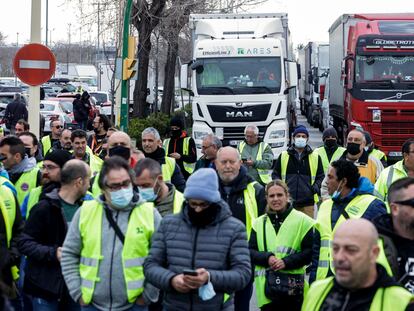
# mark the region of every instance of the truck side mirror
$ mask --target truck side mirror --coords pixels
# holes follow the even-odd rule
[[[203,62],[201,61],[196,61],[191,64],[191,69],[196,71],[199,74],[201,74],[204,70]]]

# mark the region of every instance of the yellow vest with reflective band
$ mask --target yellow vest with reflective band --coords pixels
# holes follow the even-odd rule
[[[374,149],[368,154],[370,155],[377,159],[381,161],[384,158],[385,161],[387,161],[387,157],[386,157],[385,153],[378,149]]]
[[[122,267],[126,285],[127,295],[129,303],[134,303],[138,297],[142,294],[144,287],[144,280],[143,263],[148,254],[152,235],[154,231],[154,211],[152,203],[144,203],[134,208],[130,216],[125,238],[122,254]],[[101,280],[98,275],[100,262],[103,258],[101,249],[102,235],[103,206],[97,200],[83,202],[80,212],[79,229],[82,241],[82,245],[79,270],[81,279],[81,289],[83,301],[88,305],[92,300],[96,282],[109,281],[107,280]]]
[[[258,211],[256,199],[256,192],[254,186],[258,182],[252,182],[248,184],[246,188],[243,192],[244,198],[244,203],[246,215],[246,224],[247,239],[249,240],[252,227],[253,223],[256,219],[258,216]]]
[[[183,194],[176,189],[175,190],[174,194],[173,207],[173,214],[177,214],[181,211],[182,207],[182,205],[185,199],[184,198]]]
[[[16,213],[16,203],[14,195],[12,191],[8,187],[4,186],[0,186],[0,208],[3,218],[5,225],[7,243],[7,247],[10,248],[10,243],[12,236],[12,229],[14,224]],[[19,269],[15,266],[11,267],[11,273],[14,281],[19,278]]]
[[[42,147],[43,156],[45,156],[51,148],[52,147],[52,143],[51,140],[50,135],[46,135],[48,136],[45,136],[41,139]]]
[[[301,252],[301,244],[303,239],[313,226],[313,220],[305,214],[294,209],[293,208],[289,214],[283,222],[277,234],[270,220],[267,215],[263,215],[256,219],[252,226],[256,233],[258,249],[260,251],[268,251],[273,253],[279,260],[289,255]],[[265,280],[266,268],[261,266],[255,266],[255,282],[258,305],[260,307],[271,302],[272,301],[265,296]],[[281,272],[289,274],[305,274],[305,267],[301,267],[301,268],[289,270],[281,270]],[[263,223],[267,218],[265,226],[267,247],[264,244],[264,240]]]
[[[326,279],[329,270],[334,274],[333,261],[331,250],[331,243],[335,232],[339,225],[347,219],[342,214],[338,219],[333,229],[332,230],[331,215],[333,203],[332,198],[322,203],[319,209],[315,227],[320,234],[320,248],[318,265],[316,275],[316,280]],[[359,195],[349,202],[345,209],[350,219],[356,219],[361,218],[369,206],[376,198],[375,196],[368,194]]]
[[[42,192],[43,187],[42,186],[38,186],[30,191],[28,195],[27,208],[26,215],[26,219],[28,219],[30,212],[34,205],[36,205],[39,201],[40,196]]]
[[[88,154],[90,155],[89,160],[89,164],[91,171],[92,176],[94,176],[98,174],[101,170],[102,164],[103,164],[103,160],[93,154]]]
[[[94,198],[96,198],[101,194],[101,190],[98,183],[100,172],[98,172],[94,177],[92,186],[91,191]]]
[[[374,296],[370,306],[370,311],[404,311],[413,299],[412,294],[402,287],[398,286],[390,286],[392,287],[378,288]],[[319,311],[323,304],[334,284],[333,276],[329,278],[313,283],[302,305],[302,311]]]
[[[377,263],[381,264],[386,270],[389,276],[393,277],[393,272],[387,258],[385,254],[383,241],[380,236],[380,238],[378,240],[378,245],[380,249],[380,250],[379,254],[377,258]]]
[[[172,177],[175,169],[175,159],[167,156],[165,156],[165,163],[161,165],[162,173],[163,178],[164,182],[171,182]]]
[[[190,137],[185,137],[183,143],[183,155],[184,155],[188,156],[189,154],[190,148],[189,147]],[[195,166],[195,163],[188,163],[183,161],[183,165],[185,170],[190,174],[192,174],[194,170]],[[169,154],[168,150],[169,146],[170,138],[166,139],[165,139],[163,143],[163,147],[167,156]]]
[[[17,197],[19,205],[23,205],[22,204],[26,195],[33,189],[37,186],[37,178],[39,170],[40,169],[36,167],[31,170],[27,172],[24,172],[16,182],[15,185],[17,193]]]
[[[319,157],[317,153],[313,152],[308,155],[309,160],[309,164],[311,176],[311,185],[315,184],[317,170],[318,168],[318,159]],[[287,151],[283,151],[281,154],[281,178],[285,183],[286,181],[286,175],[289,158],[289,155]],[[319,201],[318,194],[314,194],[314,203],[316,203]]]
[[[325,147],[323,146],[320,147],[314,150],[315,154],[316,153],[320,156],[324,172],[326,174],[328,170],[329,166],[329,164],[336,160],[340,158],[345,151],[346,149],[343,147],[338,147],[332,156],[331,160],[328,160],[328,158]]]
[[[258,174],[262,183],[266,185],[267,184],[272,181],[270,170],[262,169],[257,169]],[[256,157],[256,161],[261,161],[262,159],[262,155],[268,144],[264,142],[260,142]],[[246,141],[241,141],[243,142],[240,142],[237,148],[240,154],[241,155],[245,146],[246,146]]]

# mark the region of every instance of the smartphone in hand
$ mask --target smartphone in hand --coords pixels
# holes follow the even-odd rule
[[[184,275],[197,276],[198,274],[199,273],[194,270],[190,269],[184,269],[183,272]]]

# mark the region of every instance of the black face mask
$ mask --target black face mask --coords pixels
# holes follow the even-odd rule
[[[325,146],[328,148],[332,148],[337,147],[337,141],[334,139],[329,139],[325,140]]]
[[[179,138],[181,135],[181,129],[176,129],[178,130],[171,130],[171,137],[174,138]]]
[[[130,149],[126,147],[119,145],[109,149],[109,155],[110,157],[115,156],[119,156],[127,160],[127,162],[130,158]]]
[[[31,149],[29,148],[25,148],[25,153],[29,158],[32,157],[31,153]]]
[[[360,151],[360,146],[362,145],[355,143],[348,143],[347,146],[347,152],[352,155],[357,155]]]
[[[219,209],[217,204],[213,204],[199,212],[196,212],[194,208],[188,206],[188,215],[191,222],[194,226],[199,227],[204,227],[213,222],[215,219]]]

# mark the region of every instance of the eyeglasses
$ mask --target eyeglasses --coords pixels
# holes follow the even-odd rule
[[[129,180],[125,180],[124,182],[120,183],[113,184],[109,185],[111,184],[106,184],[106,185],[109,189],[114,191],[119,190],[123,188],[127,188],[131,185],[131,181]]]
[[[43,165],[41,169],[44,170],[46,170],[51,171],[59,168],[58,166],[48,165]]]
[[[201,149],[205,149],[204,150],[209,148],[210,147],[214,145],[209,145],[207,146],[201,146]]]
[[[195,209],[195,208],[199,207],[203,209],[208,207],[211,204],[208,202],[200,202],[188,201],[189,206]]]
[[[63,126],[61,125],[55,125],[57,126],[53,126],[58,129],[63,128]]]
[[[394,203],[404,205],[406,205],[414,208],[414,198],[410,198],[412,199],[408,199],[403,201],[398,201],[392,203]]]

